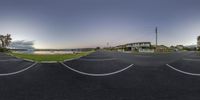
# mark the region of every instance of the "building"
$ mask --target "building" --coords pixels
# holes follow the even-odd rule
[[[170,48],[164,45],[159,45],[155,46],[156,48],[156,52],[169,52],[170,50]]]
[[[182,45],[175,45],[177,46],[172,46],[168,49],[171,49],[173,51],[181,51],[185,49],[186,47]]]
[[[154,52],[153,48],[152,50],[151,47],[151,42],[138,42],[134,43],[130,43],[123,45],[117,46],[115,47],[119,50],[117,51],[130,51],[135,52],[133,51],[140,52]]]
[[[137,43],[132,43],[126,44],[126,48],[128,51],[139,52],[154,52],[153,48],[152,50],[151,47],[151,42],[135,42]]]
[[[185,47],[182,45],[178,45],[175,47],[179,50],[183,50]]]
[[[146,49],[151,47],[151,42],[135,42],[137,43],[132,43],[126,44],[126,47],[127,49],[132,51],[142,49]]]
[[[197,48],[199,51],[200,47],[200,36],[198,36],[197,41]]]
[[[124,52],[126,48],[126,45],[118,45],[120,46],[116,46],[115,48],[117,51]]]

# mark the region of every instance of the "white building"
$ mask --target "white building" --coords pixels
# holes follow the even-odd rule
[[[126,44],[126,47],[130,50],[132,51],[142,49],[146,49],[151,47],[151,42],[135,42],[137,43],[132,43]]]
[[[153,48],[152,50],[151,47],[151,42],[137,42],[135,43],[130,43],[123,45],[117,46],[119,52],[120,51],[126,51],[133,52],[131,51],[145,52],[154,52]]]

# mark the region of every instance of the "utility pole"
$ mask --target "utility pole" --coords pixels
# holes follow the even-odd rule
[[[109,42],[107,42],[107,48],[109,48]]]
[[[155,30],[156,36],[156,48],[157,50],[157,46],[158,44],[157,45],[158,41],[158,31],[157,26]]]

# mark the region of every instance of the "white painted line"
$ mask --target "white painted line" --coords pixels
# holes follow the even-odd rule
[[[109,73],[97,74],[88,73],[79,71],[68,66],[62,62],[60,62],[63,66],[75,72],[83,75],[92,76],[98,77],[103,76],[107,76],[116,74],[124,71],[128,69],[134,65],[132,64],[127,67],[117,71]]]
[[[200,61],[200,59],[190,59],[186,58],[188,59],[184,59],[182,60],[193,61]]]
[[[28,67],[18,71],[9,73],[0,74],[0,76],[8,76],[13,75],[24,72],[25,71],[31,68],[37,64],[36,62],[34,63]]]
[[[117,58],[113,58],[105,59],[91,59],[81,58],[78,60],[89,61],[104,61],[117,60]]]
[[[200,76],[200,74],[196,73],[193,73],[180,70],[168,64],[165,65],[167,66],[174,70],[183,74],[195,76]]]

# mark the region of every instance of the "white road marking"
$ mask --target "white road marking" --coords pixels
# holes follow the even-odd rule
[[[34,63],[28,67],[21,70],[15,72],[7,73],[0,74],[0,76],[8,76],[13,75],[24,72],[25,71],[31,68],[37,64],[36,62]]]
[[[60,62],[63,66],[75,72],[83,75],[92,76],[98,77],[101,76],[107,76],[116,74],[124,71],[128,69],[134,65],[132,64],[127,67],[117,71],[109,73],[97,74],[88,73],[80,71],[79,71],[68,66],[62,62]]]
[[[193,73],[180,70],[168,64],[165,65],[167,66],[174,70],[183,74],[195,76],[200,76],[200,74],[196,73]]]
[[[78,60],[89,61],[103,61],[116,60],[118,58],[114,58],[102,59],[91,59],[81,58]]]
[[[182,60],[193,61],[200,61],[200,59],[192,59],[186,58],[188,59],[184,59]]]

